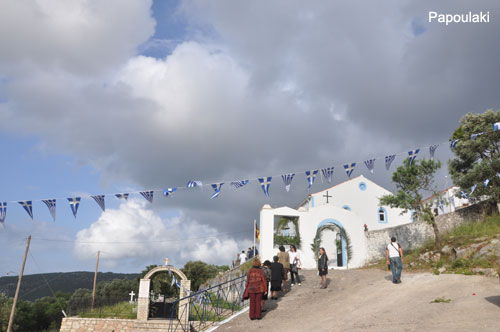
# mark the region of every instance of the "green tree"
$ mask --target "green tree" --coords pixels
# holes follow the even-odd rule
[[[3,293],[0,293],[0,331],[6,331],[8,326],[9,317],[12,304],[12,299],[8,297]]]
[[[226,266],[219,266],[207,264],[201,261],[188,261],[184,266],[182,270],[186,275],[186,276],[191,282],[191,290],[195,291],[199,290],[200,285],[201,285],[210,279],[216,276],[220,272],[224,272],[229,268]]]
[[[493,124],[500,121],[500,111],[489,110],[480,114],[469,113],[463,116],[460,121],[460,126],[454,132],[450,140],[459,140],[452,150],[456,158],[449,161],[448,168],[454,183],[464,190],[470,191],[472,186],[479,184],[470,197],[471,202],[475,202],[487,196],[491,203],[500,205],[500,179],[496,176],[500,171],[500,131],[493,131]],[[470,138],[472,134],[485,133],[473,139]],[[491,180],[487,187],[481,184],[487,179]]]
[[[423,160],[414,160],[411,165],[408,157],[404,162],[403,166],[398,167],[393,174],[392,179],[398,190],[395,195],[385,195],[380,198],[380,204],[394,208],[401,208],[403,213],[411,212],[414,217],[424,221],[432,226],[435,236],[436,247],[441,248],[441,240],[439,230],[435,221],[434,215],[431,208],[434,201],[424,203],[422,193],[433,194],[436,199],[440,199],[434,184],[434,173],[441,167],[441,163],[438,161],[422,159]]]

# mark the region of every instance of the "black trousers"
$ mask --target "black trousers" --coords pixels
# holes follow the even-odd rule
[[[290,275],[291,273],[291,283],[294,284],[295,282],[295,278],[296,276],[297,283],[301,283],[300,277],[299,276],[297,267],[296,269],[296,264],[291,264]],[[294,270],[294,268],[297,272],[293,272]]]

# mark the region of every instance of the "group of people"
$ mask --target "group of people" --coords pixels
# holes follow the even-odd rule
[[[258,255],[258,249],[254,247],[249,247],[246,253],[243,249],[240,253],[236,253],[237,259],[232,261],[232,265],[231,267],[233,268],[245,263],[247,261]]]
[[[258,258],[255,258],[252,264],[252,268],[248,271],[245,291],[250,299],[250,308],[249,313],[250,319],[261,319],[262,313],[266,311],[264,308],[265,302],[271,295],[271,300],[277,300],[280,291],[287,292],[288,272],[291,276],[291,285],[301,285],[300,277],[298,272],[302,267],[299,254],[296,249],[295,245],[291,245],[290,250],[286,252],[284,246],[280,246],[277,255],[273,257],[273,262],[267,260],[262,264]]]
[[[292,286],[296,284],[301,285],[301,280],[298,272],[301,268],[300,256],[296,249],[295,245],[291,245],[290,250],[286,252],[284,246],[280,246],[277,255],[273,257],[273,262],[267,260],[262,264],[257,256],[254,260],[251,269],[248,271],[244,298],[250,298],[250,304],[249,315],[251,320],[262,318],[262,312],[265,312],[264,306],[269,294],[271,295],[271,300],[277,300],[280,291],[287,292],[287,287],[288,273],[290,272]],[[386,260],[389,268],[392,272],[393,280],[395,284],[401,283],[401,275],[403,259],[403,251],[400,245],[396,242],[396,238],[392,236],[391,241],[386,248]],[[318,263],[318,273],[321,278],[321,289],[327,289],[328,257],[325,250],[322,246],[319,250]]]

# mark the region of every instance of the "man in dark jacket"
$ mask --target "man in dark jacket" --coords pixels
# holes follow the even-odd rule
[[[271,263],[271,299],[276,300],[278,299],[278,295],[281,290],[282,281],[283,281],[285,273],[284,269],[282,264],[277,261],[279,260],[278,256],[274,256],[273,259],[273,263]]]

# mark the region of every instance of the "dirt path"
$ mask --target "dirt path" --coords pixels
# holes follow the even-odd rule
[[[301,286],[295,286],[283,297],[276,301],[269,301],[266,305],[268,311],[262,320],[249,321],[248,313],[244,313],[218,328],[216,332],[231,331],[245,331],[245,332],[274,330],[286,332],[303,331],[432,331],[500,331],[500,285],[498,279],[475,276],[451,275],[433,275],[429,273],[409,274],[403,272],[402,284],[392,284],[389,272],[371,269],[370,270],[330,271],[329,278],[329,287],[325,290],[319,288],[319,278],[314,271],[301,271],[305,279]],[[451,299],[451,303],[429,303],[439,297]]]

